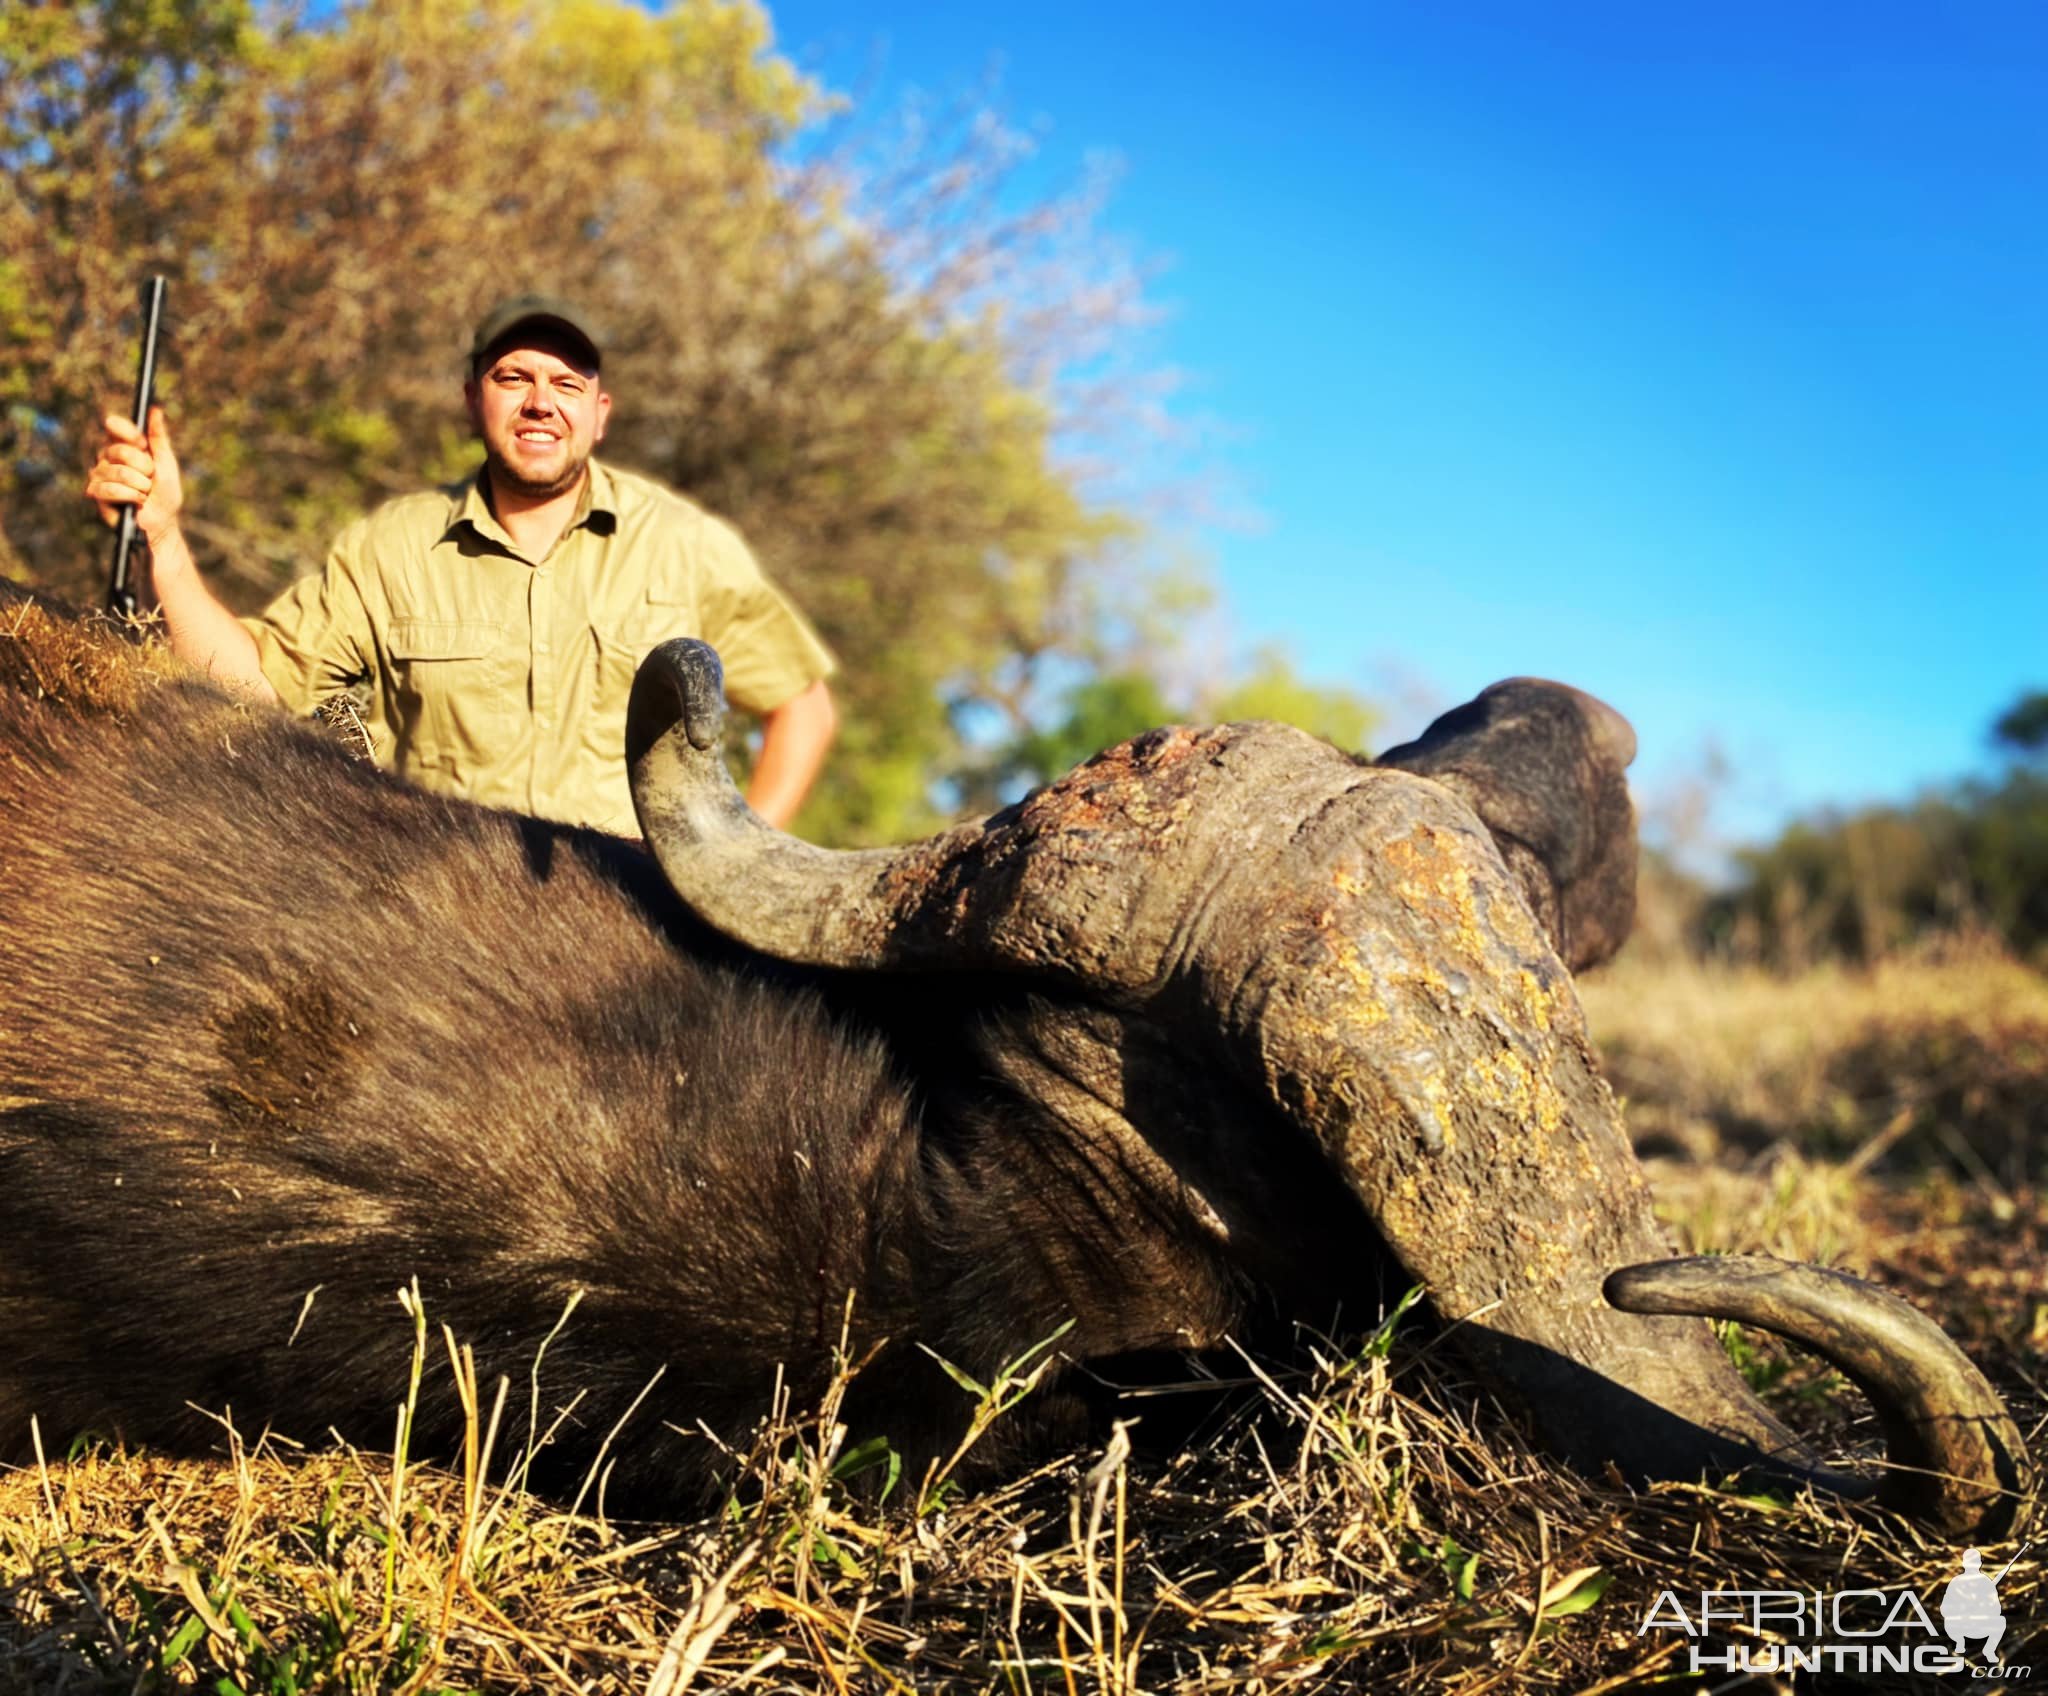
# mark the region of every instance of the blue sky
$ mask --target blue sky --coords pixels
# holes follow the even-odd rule
[[[1185,376],[1181,406],[1218,427],[1212,461],[1254,523],[1201,530],[1241,640],[1284,639],[1310,674],[1371,689],[1417,677],[1445,703],[1517,671],[1560,676],[1607,696],[1639,726],[1639,788],[1655,803],[1719,748],[1732,768],[1715,817],[1723,835],[1763,834],[1793,811],[1890,797],[1991,765],[1986,726],[2023,688],[2048,686],[2048,8],[2031,4],[1496,4],[958,6],[900,0],[789,0],[769,8],[784,52],[870,105],[962,92],[995,71],[1007,116],[1041,137],[1032,183],[1056,188],[1105,151],[1123,164],[1108,228],[1165,267],[1151,292],[1170,311],[1153,351]],[[1419,727],[1397,701],[1389,738]]]

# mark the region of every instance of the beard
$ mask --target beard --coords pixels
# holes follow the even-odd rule
[[[501,454],[487,445],[486,462],[493,488],[534,500],[545,500],[561,495],[576,487],[586,471],[589,453],[573,456],[556,475],[548,478],[530,477],[515,470]]]

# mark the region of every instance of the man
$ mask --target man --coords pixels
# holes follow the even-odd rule
[[[825,680],[834,662],[807,624],[761,573],[736,531],[660,484],[594,461],[610,412],[597,335],[573,305],[530,296],[501,303],[476,330],[464,394],[470,418],[485,445],[485,465],[465,484],[397,498],[342,532],[322,572],[299,580],[256,618],[236,619],[201,581],[179,525],[182,484],[163,413],[153,408],[146,433],[114,415],[85,489],[110,522],[129,503],[150,549],[152,584],[175,652],[231,684],[304,713],[357,680],[369,681],[368,727],[380,761],[421,785],[509,809],[624,834],[637,833],[623,762],[624,713],[634,669],[648,649],[675,635],[701,636],[719,650],[732,703],[760,715],[764,731],[747,798],[769,823],[787,824],[810,787],[837,726]]]

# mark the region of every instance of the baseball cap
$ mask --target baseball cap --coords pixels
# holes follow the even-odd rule
[[[499,301],[478,324],[470,349],[469,360],[472,375],[479,371],[488,356],[505,342],[512,332],[530,324],[543,326],[565,334],[584,347],[594,368],[601,364],[602,335],[591,316],[575,303],[556,297],[526,293]]]

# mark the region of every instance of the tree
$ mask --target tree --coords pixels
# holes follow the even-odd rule
[[[1995,741],[2012,750],[2026,754],[2036,754],[2048,750],[2048,691],[2032,691],[2022,696],[1995,721],[1992,734]]]
[[[1058,716],[1045,725],[1029,727],[1000,746],[976,775],[970,804],[979,809],[991,808],[1029,788],[1050,781],[1098,753],[1145,730],[1177,720],[1156,678],[1139,669],[1103,671],[1080,679],[1065,692]]]
[[[1988,929],[2021,955],[2040,956],[2048,949],[2048,773],[2018,762],[1997,781],[1967,781],[1930,792],[1905,807],[1875,807],[1795,821],[1771,844],[1739,853],[1737,885],[1706,903],[1701,916],[1707,939],[1724,945],[1746,936],[1767,959],[1796,969],[1823,955],[1870,961],[1930,933],[1964,927]],[[2027,695],[1995,723],[1994,737],[2024,751],[2044,745],[2035,736],[2036,713],[2048,712],[2048,696]]]
[[[1285,648],[1271,644],[1255,650],[1243,675],[1179,700],[1141,658],[1127,656],[1120,666],[1087,673],[1069,686],[1045,724],[1030,726],[1000,745],[976,775],[972,801],[983,808],[1011,798],[1025,788],[1052,780],[1099,752],[1151,728],[1168,723],[1218,723],[1261,718],[1294,725],[1361,756],[1379,713],[1362,697],[1342,688],[1314,684],[1300,676]]]
[[[1316,684],[1300,676],[1286,648],[1271,644],[1255,649],[1245,675],[1221,688],[1202,703],[1202,716],[1221,722],[1250,719],[1266,719],[1293,724],[1349,752],[1368,753],[1370,736],[1382,715],[1366,698],[1341,687]]]
[[[682,0],[653,11],[622,0],[368,0],[319,22],[230,0],[85,0],[0,15],[0,493],[5,539],[46,587],[95,600],[104,545],[76,491],[104,407],[118,403],[132,360],[134,280],[154,268],[174,279],[162,388],[187,464],[189,529],[204,567],[243,609],[318,562],[333,531],[368,503],[474,465],[455,390],[469,326],[493,298],[535,284],[587,300],[611,329],[606,378],[622,396],[608,452],[662,476],[737,522],[843,658],[844,741],[801,828],[828,841],[892,839],[934,824],[944,783],[977,758],[960,727],[978,701],[1014,720],[1036,709],[1045,671],[1093,666],[1115,602],[1146,593],[1126,547],[1131,524],[1087,493],[1058,448],[1075,393],[1135,311],[1135,280],[1091,246],[1091,196],[1006,212],[1001,180],[1013,157],[999,130],[968,122],[890,174],[862,176],[859,151],[798,155],[832,104],[772,51],[766,18],[743,0]]]

